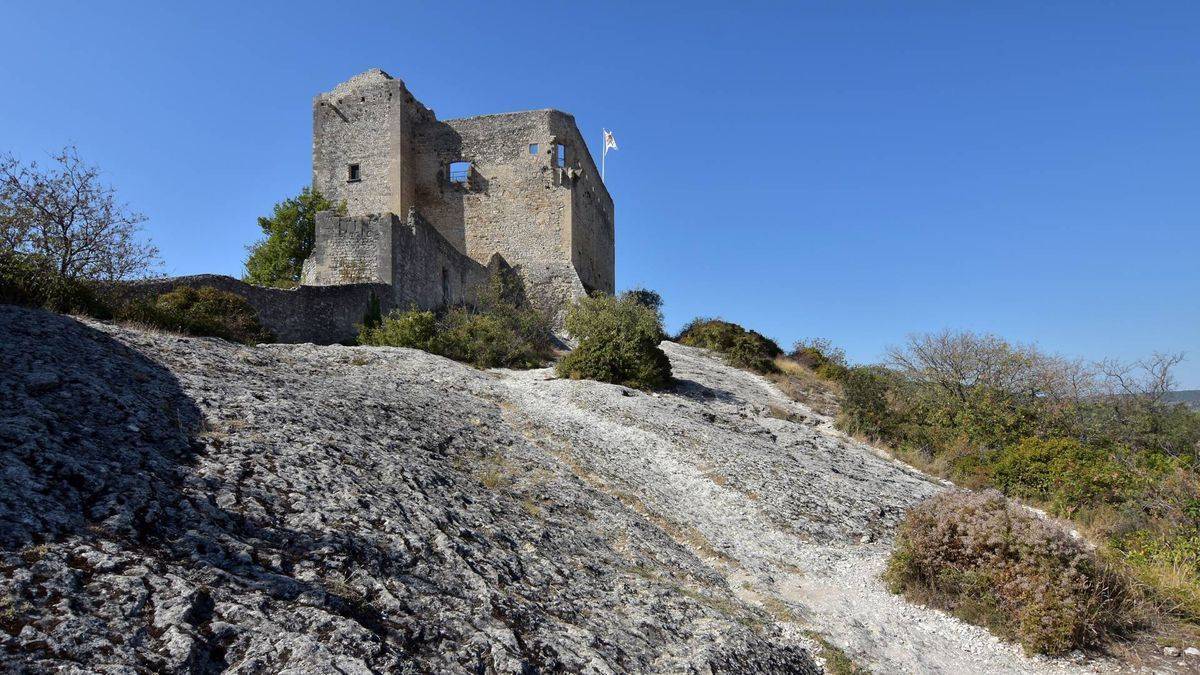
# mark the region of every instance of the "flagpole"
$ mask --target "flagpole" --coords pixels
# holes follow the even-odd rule
[[[607,136],[603,134],[602,139],[602,183],[605,179],[605,170],[607,150]]]

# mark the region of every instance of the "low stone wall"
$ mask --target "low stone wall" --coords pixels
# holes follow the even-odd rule
[[[225,275],[194,275],[124,283],[114,289],[118,294],[128,298],[161,294],[180,286],[200,287],[209,286],[242,296],[258,312],[260,323],[275,333],[279,342],[329,344],[352,341],[357,333],[355,325],[360,323],[369,306],[372,291],[379,299],[382,311],[386,312],[394,306],[392,286],[385,284],[360,283],[331,286],[303,286],[293,289],[280,289],[256,286]]]

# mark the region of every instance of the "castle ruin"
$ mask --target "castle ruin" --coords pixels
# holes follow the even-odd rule
[[[333,202],[346,205],[344,217],[328,211],[318,215],[315,248],[304,266],[302,285],[319,286],[368,283],[390,285],[390,306],[429,309],[471,302],[475,289],[488,278],[488,266],[509,265],[520,275],[528,302],[559,320],[571,301],[592,291],[614,292],[614,206],[572,115],[551,109],[488,115],[441,121],[409,92],[404,82],[374,68],[313,99],[313,186]]]

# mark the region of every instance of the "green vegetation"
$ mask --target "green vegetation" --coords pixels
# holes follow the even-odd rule
[[[403,311],[395,310],[382,317],[376,326],[366,318],[360,329],[358,341],[362,345],[408,347],[425,351],[483,368],[499,367],[520,368],[538,367],[552,357],[551,331],[546,317],[517,299],[515,276],[510,271],[494,274],[478,301],[478,308],[454,307],[438,312],[414,310]]]
[[[658,310],[662,300],[648,304],[644,295],[647,291],[636,291],[623,294],[619,297],[596,295],[577,301],[567,313],[566,329],[580,344],[558,363],[557,370],[562,377],[609,382],[646,390],[657,389],[667,386],[671,380],[671,366],[668,358],[658,345],[664,338],[661,315]]]
[[[256,311],[239,295],[207,286],[198,287],[181,286],[151,299],[140,299],[122,305],[113,312],[118,320],[190,335],[218,337],[237,342],[252,344],[271,341],[275,337],[260,325]]]
[[[0,303],[44,308],[55,312],[80,314],[101,318],[111,318],[111,312],[107,304],[100,296],[95,283],[86,279],[66,277],[59,274],[54,264],[46,257],[36,254],[26,254],[0,250]]]
[[[793,345],[793,350],[789,355],[790,359],[808,368],[824,379],[837,382],[845,378],[848,371],[848,367],[844,350],[833,345],[831,341],[822,338],[799,340]]]
[[[675,340],[681,344],[710,349],[723,354],[731,365],[761,373],[772,373],[779,372],[774,360],[784,354],[783,350],[772,340],[755,331],[746,329],[740,325],[715,318],[698,317],[685,326]]]
[[[196,336],[212,336],[249,344],[271,341],[275,338],[259,324],[256,311],[241,296],[207,286],[196,288],[182,286],[156,296],[127,298],[94,281],[60,276],[54,266],[38,255],[0,252],[0,303],[41,308],[56,312],[76,314]]]
[[[265,286],[288,288],[295,287],[299,283],[304,260],[311,254],[315,243],[315,218],[319,211],[336,210],[340,213],[344,212],[344,205],[335,205],[322,196],[317,190],[305,187],[298,196],[286,199],[276,204],[270,217],[259,217],[258,224],[262,231],[264,238],[249,247],[243,279],[249,283]]]
[[[1045,354],[1029,346],[1013,345],[995,336],[945,332],[911,337],[907,345],[890,351],[888,366],[852,367],[841,380],[843,393],[838,424],[845,431],[885,443],[902,459],[970,488],[993,488],[1072,520],[1100,544],[1104,554],[1118,561],[1152,590],[1152,598],[1162,611],[1188,621],[1200,622],[1200,465],[1200,413],[1172,403],[1166,394],[1174,387],[1170,372],[1180,357],[1161,354],[1135,363],[1105,362],[1090,364]]]
[[[1146,607],[1136,586],[1111,565],[1066,532],[1011,503],[996,491],[982,493],[950,492],[937,495],[910,510],[900,527],[885,578],[892,590],[915,601],[936,606],[1020,644],[1030,653],[1060,654],[1076,648],[1094,646],[1110,636],[1127,632],[1146,621]]]

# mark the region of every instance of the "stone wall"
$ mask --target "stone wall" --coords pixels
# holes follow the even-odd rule
[[[572,117],[563,113],[564,119],[558,119],[557,129],[559,137],[567,139],[568,157],[574,170],[566,176],[572,181],[570,208],[570,259],[583,285],[590,291],[599,291],[610,294],[615,293],[615,218],[613,201],[601,179],[600,174]],[[579,152],[570,152],[574,148],[585,148]]]
[[[392,289],[389,285],[364,283],[329,286],[303,286],[293,289],[280,289],[256,286],[225,275],[196,275],[125,283],[113,287],[117,293],[127,298],[158,295],[182,286],[210,286],[242,296],[258,313],[260,323],[275,333],[279,342],[329,344],[353,341],[357,333],[355,325],[361,322],[369,307],[372,292],[380,299],[381,309],[386,312],[394,307]]]
[[[486,282],[488,274],[486,266],[461,253],[412,208],[404,222],[391,213],[350,216],[338,216],[330,211],[317,214],[316,238],[313,253],[304,265],[303,283],[310,285],[330,285],[360,282],[380,282],[389,284],[393,306],[405,308],[433,309],[453,304],[473,304],[479,287]]]
[[[418,214],[415,209],[409,212],[407,220],[403,222],[393,216],[392,240],[393,244],[393,289],[395,306],[404,308],[415,307],[427,309],[460,304],[473,305],[478,297],[478,292],[488,280],[488,267],[464,255]]]
[[[348,283],[392,283],[393,235],[394,216],[390,213],[343,217],[327,210],[316,215],[314,251],[303,264],[302,283],[309,285],[328,285]]]
[[[442,121],[428,120],[414,127],[415,177],[415,200],[417,207],[449,241],[480,263],[497,253],[520,271],[533,305],[560,317],[571,301],[589,290],[614,291],[612,203],[571,116],[556,110],[539,110]],[[445,172],[450,162],[469,161],[473,169],[466,185],[450,184]],[[559,167],[555,147],[563,144],[565,159]]]

